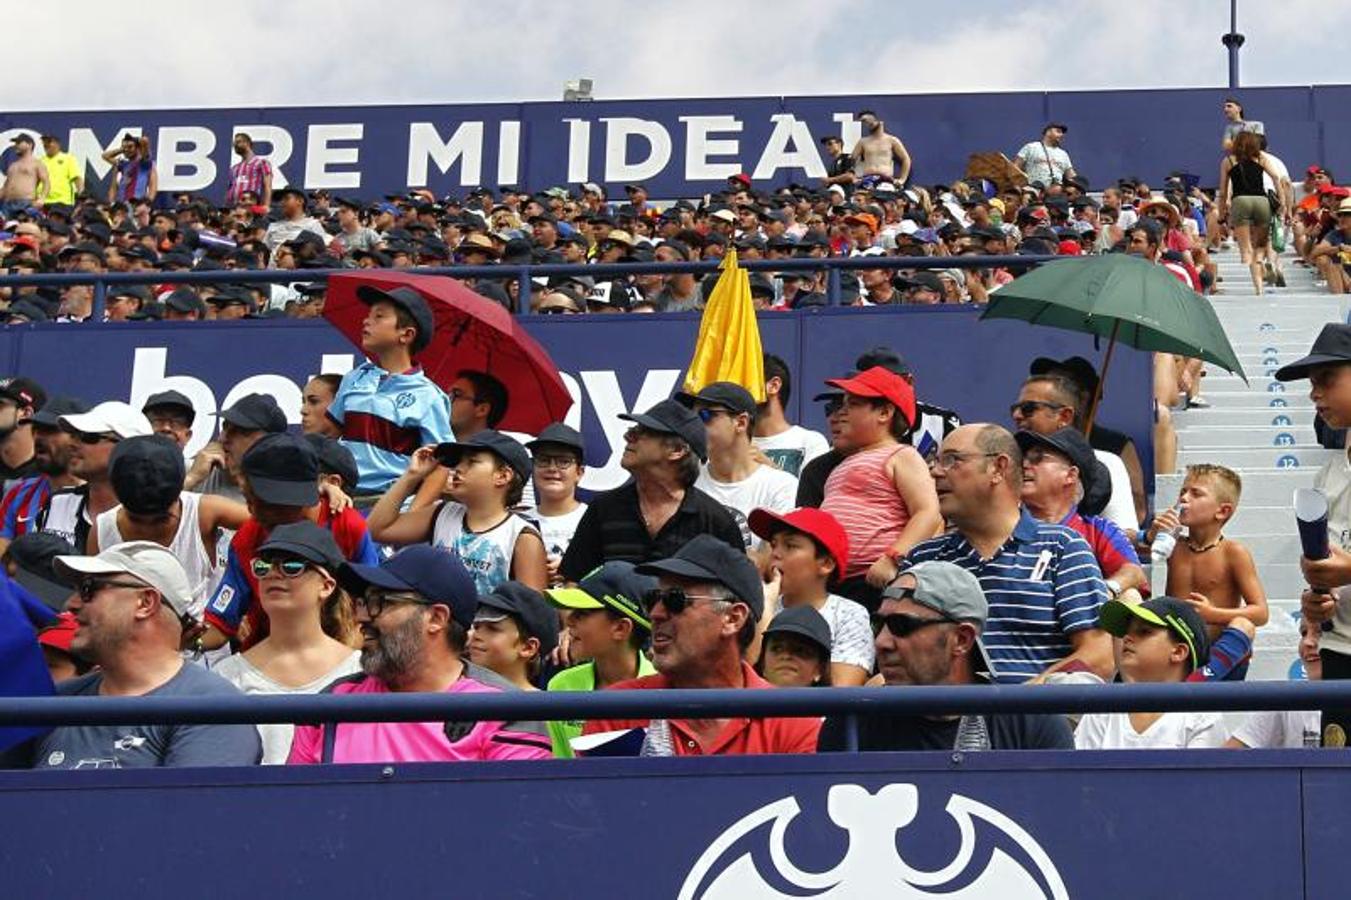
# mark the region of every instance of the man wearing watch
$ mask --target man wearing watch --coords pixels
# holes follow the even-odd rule
[[[1014,435],[1023,454],[1022,500],[1027,511],[1038,521],[1064,525],[1079,533],[1089,545],[1103,574],[1110,598],[1136,603],[1149,593],[1149,581],[1127,536],[1115,523],[1096,514],[1091,505],[1099,505],[1106,491],[1095,490],[1110,478],[1104,466],[1098,461],[1088,440],[1075,428],[1067,427],[1048,434],[1020,430]]]
[[[1063,525],[1038,522],[1022,506],[1023,454],[1012,433],[994,424],[976,424],[959,427],[944,440],[933,471],[941,512],[954,530],[915,546],[906,557],[909,565],[933,559],[952,562],[977,575],[990,607],[983,638],[995,680],[1001,684],[1044,680],[1051,674],[1083,672],[1108,680],[1114,671],[1111,637],[1097,626],[1099,608],[1108,595],[1092,550],[1080,535]]]

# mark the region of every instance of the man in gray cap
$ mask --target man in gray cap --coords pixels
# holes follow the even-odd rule
[[[170,551],[155,543],[137,541],[113,545],[95,557],[61,556],[55,562],[56,573],[79,584],[68,605],[78,625],[70,650],[99,667],[95,672],[59,684],[60,695],[113,696],[231,696],[240,693],[231,684],[205,668],[185,662],[180,652],[184,631],[196,625],[191,616],[191,587],[182,567]],[[98,768],[231,766],[257,764],[262,754],[257,730],[251,725],[179,725],[60,726],[36,742],[31,764],[36,768]]]
[[[976,576],[951,562],[931,561],[913,564],[886,589],[874,620],[878,668],[888,686],[989,684],[989,664],[980,641],[988,613],[987,601]],[[867,751],[1017,749],[1073,749],[1073,739],[1064,716],[1016,713],[980,715],[869,716],[858,721],[858,749]],[[817,752],[846,750],[846,729],[844,717],[832,716],[823,725]]]

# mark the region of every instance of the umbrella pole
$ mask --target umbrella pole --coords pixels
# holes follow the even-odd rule
[[[1086,438],[1090,437],[1098,408],[1103,394],[1103,386],[1108,373],[1116,342],[1118,330],[1120,326],[1120,320],[1117,320],[1114,325],[1105,356],[1103,364],[1085,422],[1084,434]]]

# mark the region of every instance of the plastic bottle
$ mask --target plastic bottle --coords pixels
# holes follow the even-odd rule
[[[1159,529],[1151,545],[1150,554],[1152,564],[1157,565],[1164,563],[1170,558],[1177,544],[1178,535],[1181,530],[1180,526],[1173,529]],[[1174,513],[1180,513],[1181,505],[1173,507]]]

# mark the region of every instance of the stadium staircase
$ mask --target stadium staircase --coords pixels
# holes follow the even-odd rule
[[[1206,462],[1227,465],[1244,479],[1240,507],[1225,533],[1250,547],[1271,604],[1271,622],[1259,631],[1249,679],[1285,679],[1300,671],[1296,652],[1299,600],[1303,582],[1298,565],[1300,549],[1291,505],[1294,489],[1311,485],[1318,468],[1335,452],[1321,448],[1316,442],[1307,382],[1279,383],[1272,376],[1277,368],[1304,355],[1324,323],[1347,319],[1340,298],[1315,285],[1313,270],[1295,264],[1288,254],[1283,261],[1287,288],[1268,288],[1262,297],[1256,297],[1249,275],[1236,250],[1226,250],[1217,255],[1223,290],[1211,300],[1249,379],[1248,383],[1210,364],[1200,394],[1211,406],[1174,412],[1179,441],[1178,474],[1158,476],[1154,498],[1156,511],[1175,503],[1187,464]],[[1156,594],[1162,592],[1164,571],[1152,572]]]

